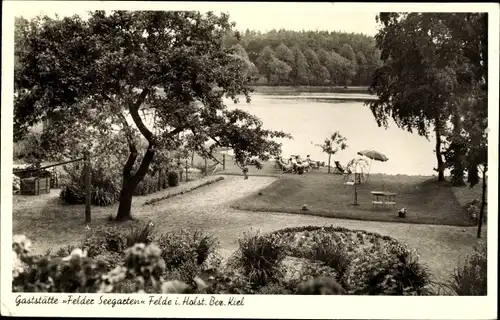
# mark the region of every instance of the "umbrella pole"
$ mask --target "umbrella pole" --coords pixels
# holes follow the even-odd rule
[[[369,177],[371,170],[372,163],[373,159],[370,159],[370,164],[369,171],[367,175],[367,183],[369,181]]]

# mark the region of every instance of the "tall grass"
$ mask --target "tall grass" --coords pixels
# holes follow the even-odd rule
[[[451,286],[456,293],[461,296],[474,296],[487,295],[487,248],[486,244],[481,242],[478,246],[475,247],[471,255],[466,257],[464,265],[454,270]]]
[[[244,233],[243,238],[239,239],[239,248],[232,260],[243,269],[244,273],[248,278],[254,287],[260,287],[272,282],[278,281],[284,277],[284,271],[282,262],[286,256],[286,247],[282,241],[276,236],[262,235],[258,232],[248,232]]]

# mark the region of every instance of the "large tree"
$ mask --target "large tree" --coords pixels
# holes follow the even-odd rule
[[[429,137],[429,130],[433,126],[436,140],[435,151],[437,161],[438,181],[444,180],[444,174],[445,164],[442,153],[444,136],[449,112],[450,85],[446,70],[437,65],[439,60],[437,39],[439,32],[433,28],[438,27],[428,23],[423,23],[426,14],[416,13],[405,14],[393,13],[381,13],[377,18],[383,25],[376,36],[377,45],[381,51],[381,58],[385,64],[375,71],[372,85],[370,89],[378,95],[378,99],[369,103],[378,124],[387,126],[387,118],[392,117],[397,125],[411,132],[415,129],[421,136]]]
[[[436,142],[435,151],[437,162],[438,180],[444,180],[444,168],[452,168],[452,181],[454,185],[464,185],[464,172],[467,167],[468,145],[463,121],[466,117],[464,106],[464,102],[469,100],[476,88],[485,82],[486,48],[486,25],[477,14],[441,13],[382,13],[377,17],[383,25],[376,38],[384,64],[375,72],[371,89],[379,96],[379,100],[369,103],[379,125],[387,125],[387,118],[392,117],[397,125],[410,131],[416,130],[419,134],[428,137],[430,129],[434,131]]]
[[[128,155],[122,171],[123,178],[117,220],[132,220],[131,211],[132,195],[139,182],[143,179],[156,154],[162,150],[175,150],[184,146],[209,157],[216,146],[234,148],[237,163],[243,163],[248,156],[257,156],[265,159],[280,152],[280,145],[271,138],[289,136],[284,133],[266,130],[259,119],[239,109],[228,110],[223,101],[225,96],[236,102],[241,94],[249,101],[248,77],[244,75],[233,50],[223,44],[223,38],[233,26],[227,15],[217,16],[211,13],[163,11],[117,11],[107,14],[103,11],[90,12],[88,21],[75,16],[62,19],[38,18],[21,25],[20,38],[16,42],[21,48],[17,52],[20,67],[15,70],[15,100],[14,121],[16,137],[20,137],[34,124],[50,116],[54,119],[51,128],[53,148],[68,149],[64,142],[81,137],[91,129],[104,135],[118,131],[126,142]],[[145,143],[145,150],[141,153],[138,143],[142,139]]]
[[[271,78],[273,71],[273,63],[275,62],[276,58],[274,52],[270,46],[265,46],[262,50],[259,55],[259,56],[256,61],[256,64],[261,74],[265,75],[269,84],[271,82]]]
[[[294,86],[301,85],[307,85],[309,81],[308,72],[309,65],[306,59],[299,46],[293,46],[292,50],[294,57],[294,63],[292,67],[292,71],[290,77],[292,81]]]

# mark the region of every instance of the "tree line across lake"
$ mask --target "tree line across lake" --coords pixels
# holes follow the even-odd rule
[[[235,54],[243,60],[246,74],[254,78],[255,85],[332,86],[366,86],[370,85],[372,73],[381,65],[380,52],[376,47],[374,38],[363,34],[321,31],[309,31],[273,30],[264,33],[248,30],[244,32],[230,31],[224,39],[225,44],[235,49]]]

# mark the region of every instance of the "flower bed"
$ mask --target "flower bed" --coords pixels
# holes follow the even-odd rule
[[[24,237],[15,236],[13,243],[13,290],[17,292],[116,292],[243,294],[343,294],[366,295],[428,295],[429,274],[418,261],[418,255],[392,238],[364,231],[333,227],[306,227],[282,229],[268,234],[254,233],[245,233],[239,241],[239,248],[224,265],[220,264],[217,239],[210,235],[186,230],[168,234],[154,234],[153,223],[144,225],[132,225],[131,229],[115,226],[105,226],[87,230],[87,235],[79,249],[71,246],[40,256],[30,255],[30,242]]]
[[[325,227],[305,226],[307,227],[290,228],[284,229],[271,233],[271,236],[279,236],[286,245],[286,251],[289,256],[320,262],[325,267],[330,268],[331,274],[342,287],[346,294],[364,295],[368,294],[395,295],[422,295],[427,293],[430,277],[426,267],[419,263],[419,257],[416,252],[401,244],[393,238],[361,230],[351,230],[339,227]]]

